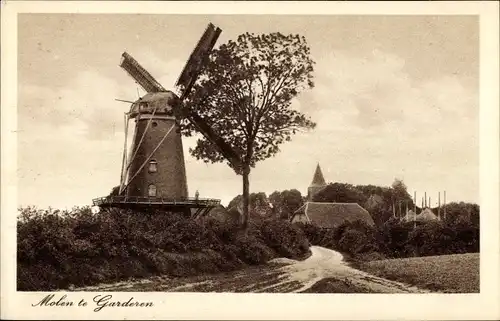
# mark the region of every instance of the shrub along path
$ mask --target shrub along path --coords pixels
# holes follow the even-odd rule
[[[268,265],[247,268],[239,271],[218,274],[176,278],[158,277],[134,281],[74,289],[78,291],[130,291],[135,292],[144,291],[183,292],[255,292],[282,293],[286,292],[368,293],[416,293],[425,291],[396,282],[387,280],[352,268],[343,262],[341,253],[321,247],[311,246],[312,255],[304,261],[299,261],[287,259],[274,259]]]

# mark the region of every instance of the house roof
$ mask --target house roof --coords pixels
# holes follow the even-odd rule
[[[415,220],[417,215],[416,214],[413,210],[409,210],[406,214],[402,219],[402,220],[407,222]]]
[[[429,208],[425,208],[421,213],[417,215],[411,210],[408,211],[405,217],[402,218],[402,220],[407,222],[416,220],[421,222],[424,221],[438,220],[438,218]]]
[[[424,221],[437,220],[438,218],[429,208],[425,208],[421,213],[417,215],[416,220],[419,221]]]
[[[307,218],[312,224],[325,228],[334,228],[347,221],[352,222],[360,220],[370,225],[374,225],[374,222],[369,212],[356,203],[332,203],[312,202],[308,202],[296,211],[294,215],[305,214]]]
[[[320,167],[319,163],[318,163],[314,174],[313,179],[310,186],[312,187],[315,186],[325,186],[326,184],[325,180]]]

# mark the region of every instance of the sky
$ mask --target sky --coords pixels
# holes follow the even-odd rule
[[[479,202],[479,28],[477,16],[341,16],[231,15],[19,14],[18,23],[18,205],[59,208],[90,205],[93,198],[107,195],[113,186],[119,185],[124,135],[123,113],[131,106],[115,99],[133,100],[144,93],[118,65],[123,51],[127,51],[167,88],[171,89],[195,44],[210,21],[223,30],[216,46],[245,32],[299,34],[305,36],[316,64],[314,74],[315,88],[302,93],[294,101],[294,105],[318,124],[314,130],[294,135],[276,156],[257,164],[250,176],[250,192],[270,192],[295,188],[306,194],[318,162],[327,182],[390,186],[395,178],[403,179],[411,195],[416,191],[418,200],[426,192],[433,204],[437,204],[438,192],[447,191],[447,201]],[[225,205],[242,191],[242,179],[225,164],[206,164],[193,158],[187,150],[195,144],[194,138],[183,138],[189,192],[192,197],[197,189],[201,197],[220,198]]]

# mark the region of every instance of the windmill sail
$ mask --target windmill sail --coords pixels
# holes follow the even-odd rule
[[[181,101],[186,97],[197,78],[203,66],[204,61],[215,44],[222,30],[210,23],[202,36],[198,42],[177,81],[175,86],[182,86],[184,90],[181,97]],[[241,159],[231,146],[221,137],[215,133],[205,120],[194,111],[183,109],[181,112],[204,136],[218,148],[221,153],[231,164],[235,171],[240,172],[242,164]],[[120,65],[131,77],[149,93],[166,91],[163,86],[155,80],[153,76],[148,72],[131,56],[127,52],[123,52]]]
[[[214,46],[222,30],[211,23],[210,22],[207,28],[195,47],[181,73],[175,85],[185,87],[181,99],[185,98],[189,93],[199,74],[202,68],[204,60],[207,58],[210,51]]]
[[[231,164],[235,171],[239,173],[242,169],[242,162],[240,158],[233,148],[222,139],[219,135],[214,132],[211,128],[199,115],[194,112],[190,111],[183,111],[186,117],[204,136],[218,148],[221,153]]]
[[[166,91],[154,78],[151,74],[144,69],[135,59],[126,52],[122,53],[122,59],[119,65],[148,93]]]
[[[209,24],[190,56],[179,77],[175,85],[185,87],[180,100],[182,100],[187,97],[199,74],[203,66],[204,61],[214,46],[222,30],[211,23]],[[211,142],[218,148],[221,153],[231,164],[235,171],[240,172],[242,168],[242,163],[240,158],[233,148],[228,144],[217,134],[211,128],[196,112],[189,110],[183,110],[185,117]]]

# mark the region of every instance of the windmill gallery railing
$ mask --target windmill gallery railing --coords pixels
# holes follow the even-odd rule
[[[123,204],[152,205],[176,206],[185,207],[214,207],[220,204],[220,200],[216,199],[196,198],[187,198],[175,199],[155,197],[147,197],[125,196],[108,196],[104,197],[93,199],[94,206],[99,206],[101,207],[106,206]]]

